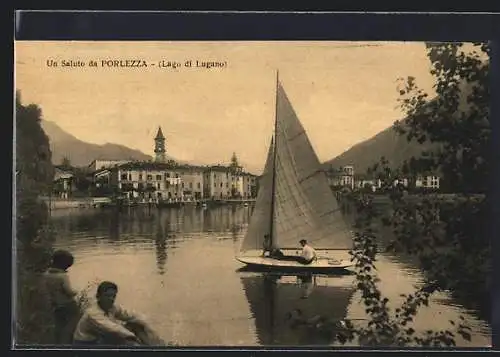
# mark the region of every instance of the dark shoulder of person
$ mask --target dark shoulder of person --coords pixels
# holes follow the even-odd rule
[[[274,251],[274,255],[280,257],[284,256],[284,255],[281,250],[277,249]]]

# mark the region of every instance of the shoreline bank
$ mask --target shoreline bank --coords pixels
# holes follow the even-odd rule
[[[46,203],[50,210],[64,209],[81,208],[121,207],[153,207],[157,208],[170,207],[195,206],[207,206],[230,205],[250,205],[255,203],[255,199],[247,199],[243,200],[235,199],[209,200],[187,201],[155,202],[119,202],[113,201],[109,198],[105,197],[71,198],[67,199],[40,197],[41,200]]]

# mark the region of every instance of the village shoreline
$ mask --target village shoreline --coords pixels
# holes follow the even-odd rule
[[[138,207],[156,207],[160,208],[164,207],[168,207],[199,206],[197,207],[228,205],[243,205],[247,206],[255,203],[255,199],[223,199],[211,200],[213,199],[190,201],[168,201],[164,202],[154,201],[145,201],[131,202],[124,200],[118,200],[107,197],[80,197],[76,198],[40,197],[40,200],[44,202],[49,208],[51,210],[65,209],[84,208],[120,207]]]

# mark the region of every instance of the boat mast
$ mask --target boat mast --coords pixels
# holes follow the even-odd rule
[[[274,231],[274,226],[275,204],[276,177],[277,152],[277,130],[278,126],[277,123],[278,115],[277,117],[278,105],[278,94],[279,76],[279,72],[277,69],[276,74],[276,89],[275,112],[274,134],[273,161],[273,174],[272,181],[271,204],[271,209],[270,232],[270,242],[271,248],[275,248],[275,238],[273,233]]]

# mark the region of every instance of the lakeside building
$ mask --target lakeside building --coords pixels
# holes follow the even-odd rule
[[[125,164],[133,161],[135,160],[123,160],[103,159],[94,159],[88,166],[88,170],[91,172],[96,172],[105,169],[113,167],[117,165]]]
[[[243,167],[239,164],[235,153],[233,152],[230,165],[226,166],[218,165],[207,166],[204,171],[204,198],[215,199],[246,199],[255,198],[257,194],[257,176],[244,171]]]
[[[337,168],[332,166],[328,169],[325,172],[327,176],[328,182],[331,187],[347,187],[354,191],[355,186],[354,171],[354,165],[346,165]]]
[[[423,174],[421,175],[417,175],[417,176],[415,180],[415,187],[418,188],[440,189],[440,177],[434,174]]]
[[[180,164],[172,160],[166,160],[165,138],[160,127],[154,141],[155,160],[147,162],[138,161],[112,164],[95,171],[93,175],[96,188],[108,188],[100,192],[113,193],[120,193],[130,199],[141,201],[189,201],[205,199],[219,200],[223,199],[248,199],[256,197],[257,176],[244,171],[243,167],[239,165],[234,152],[231,160],[231,164],[227,166],[221,165],[203,166]]]
[[[437,174],[426,173],[422,174],[418,174],[413,176],[401,176],[396,178],[392,180],[393,187],[400,186],[408,190],[417,190],[421,189],[432,190],[438,190],[440,187],[440,178]],[[362,179],[356,180],[356,188],[362,188],[367,186],[365,185],[370,185],[378,190],[382,187],[382,183],[380,179],[375,179],[371,178],[369,179]]]
[[[393,186],[397,186],[400,185],[405,188],[409,188],[410,184],[409,185],[410,180],[408,178],[404,177],[400,177],[393,180]]]
[[[154,162],[134,162],[113,167],[109,171],[109,183],[112,187],[116,187],[118,191],[124,194],[129,198],[137,198],[140,200],[147,200],[160,201],[164,200],[175,201],[182,201],[198,199],[202,198],[202,172],[200,168],[194,166],[182,165],[178,165],[172,162],[168,163]]]
[[[230,188],[231,179],[229,176],[229,171],[223,166],[216,166],[218,165],[209,167],[205,170],[203,175],[204,183],[204,192],[203,197],[207,198],[216,199],[214,198],[222,199],[231,195],[231,186]]]
[[[67,199],[73,194],[71,193],[76,189],[73,183],[74,179],[74,174],[69,170],[60,166],[54,166],[54,176],[53,180],[54,190],[54,194],[58,197],[63,199]]]
[[[373,192],[381,189],[383,184],[380,178],[376,178],[372,175],[357,173],[355,175],[354,165],[344,165],[346,166],[336,167],[332,166],[325,171],[330,186],[335,189],[344,188],[348,188],[352,190],[356,190],[370,187]],[[412,177],[403,176],[392,179],[392,185],[395,186],[401,185],[405,188],[410,190],[415,189],[436,190],[440,190],[440,175],[435,172],[421,172]]]
[[[366,174],[356,174],[354,177],[355,186],[354,184],[355,189],[364,189],[369,188],[374,192],[382,188],[382,182],[379,178],[374,178]]]

